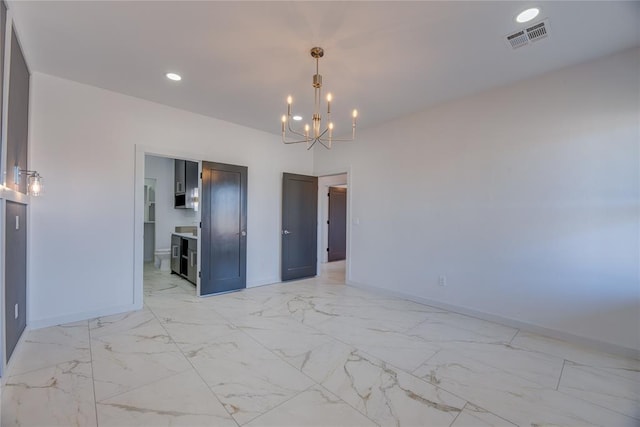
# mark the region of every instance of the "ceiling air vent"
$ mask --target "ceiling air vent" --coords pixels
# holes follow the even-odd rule
[[[546,37],[549,35],[549,24],[547,19],[524,29],[506,36],[505,39],[508,44],[514,49],[524,46],[532,42],[534,42]]]
[[[530,27],[526,29],[527,35],[529,40],[533,42],[545,37],[548,35],[546,22],[544,21],[540,23]]]
[[[520,31],[518,32],[507,36],[507,40],[513,49],[526,45],[527,43],[528,45],[528,38],[524,31]]]

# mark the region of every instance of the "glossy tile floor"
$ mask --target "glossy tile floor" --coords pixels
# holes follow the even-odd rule
[[[344,285],[344,266],[333,262],[320,278],[261,287],[204,299],[195,298],[193,285],[149,267],[145,272],[145,310],[29,332],[19,349],[2,392],[2,425],[155,426],[503,426],[563,425],[640,426],[640,362],[589,350],[496,324],[403,300],[386,297]]]

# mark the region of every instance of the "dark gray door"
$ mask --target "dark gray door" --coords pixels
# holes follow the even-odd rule
[[[329,209],[328,232],[328,262],[334,261],[343,260],[346,258],[346,220],[347,192],[347,188],[329,187]]]
[[[5,328],[7,360],[10,358],[20,337],[26,326],[26,269],[27,247],[27,220],[26,215],[27,205],[6,201],[6,247],[10,250],[6,250],[5,283]]]
[[[317,272],[317,197],[318,181],[316,177],[284,173],[283,180],[282,213],[281,277],[283,281],[315,276]]]
[[[203,191],[202,200],[201,273],[200,294],[205,295],[241,289],[246,288],[247,196],[247,179],[248,171],[247,167],[207,162],[203,162],[202,187]]]

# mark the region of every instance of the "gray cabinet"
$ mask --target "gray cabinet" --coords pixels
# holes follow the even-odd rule
[[[7,172],[6,177],[6,186],[24,193],[27,193],[27,179],[23,176],[18,186],[14,181],[14,166],[18,165],[20,169],[29,169],[27,162],[28,145],[29,89],[30,74],[14,29],[11,40],[11,55],[9,67],[9,87],[7,117],[7,143],[5,164]]]
[[[6,360],[8,361],[12,354],[18,341],[26,326],[26,283],[27,269],[26,265],[27,259],[27,205],[6,201],[5,247],[12,249],[6,251],[5,272],[5,293],[4,297],[5,305],[5,318]]]
[[[197,239],[194,237],[184,237],[176,234],[172,234],[171,239],[171,272],[177,274],[195,284],[197,284],[198,271],[197,260]]]
[[[171,270],[173,273],[180,274],[181,245],[182,238],[176,235],[172,235],[171,240]]]
[[[198,187],[198,163],[193,161],[181,160],[176,159],[174,171],[175,180],[174,192],[175,190],[174,206],[175,208],[186,209],[194,209],[194,204],[193,197],[195,196],[195,192]]]
[[[186,239],[188,242],[187,253],[188,257],[187,268],[187,279],[195,284],[197,281],[197,239]]]

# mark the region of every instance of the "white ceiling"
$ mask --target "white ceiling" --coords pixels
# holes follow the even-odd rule
[[[359,125],[366,127],[427,108],[441,102],[531,77],[537,74],[640,45],[640,2],[523,1],[473,2],[190,2],[179,1],[107,2],[9,1],[9,5],[31,70],[51,74],[274,133],[280,132],[280,116],[286,111],[285,97],[292,93],[306,120],[310,114],[313,91],[310,83],[315,66],[308,50],[315,45],[325,48],[325,57],[319,62],[325,90],[334,94],[333,113],[337,128],[350,129],[349,112],[354,106],[360,110]],[[528,25],[515,23],[514,15],[532,5],[543,10],[535,22],[548,17],[552,35],[536,43],[513,51],[504,41],[504,36]],[[184,76],[181,83],[169,82],[163,75],[172,70]]]

